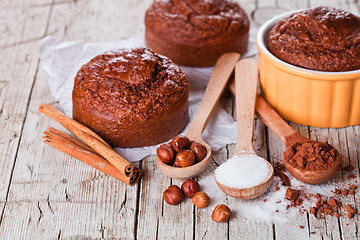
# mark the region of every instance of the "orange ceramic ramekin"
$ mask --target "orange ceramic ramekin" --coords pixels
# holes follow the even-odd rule
[[[360,70],[341,72],[327,72],[310,70],[294,66],[279,59],[270,53],[267,48],[267,42],[269,33],[278,21],[294,12],[290,12],[278,16],[271,19],[261,26],[257,34],[257,43],[259,51],[259,61],[260,81],[262,89],[262,94],[269,104],[284,118],[299,124],[325,128],[337,128],[360,124]]]

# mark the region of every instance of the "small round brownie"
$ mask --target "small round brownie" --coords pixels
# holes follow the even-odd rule
[[[295,13],[277,23],[270,33],[268,41],[268,48],[270,52],[280,59],[290,64],[301,67],[313,70],[332,72],[340,72],[360,69],[360,18],[348,12],[328,7],[317,7],[315,8]]]
[[[247,16],[243,9],[235,2],[228,0],[165,0],[163,1],[155,1],[149,8],[146,13],[145,19],[146,31],[145,35],[147,46],[155,51],[168,57],[178,64],[187,66],[204,67],[214,65],[217,59],[223,54],[229,52],[234,52],[245,53],[248,43],[249,21]]]
[[[111,146],[124,147],[139,147],[153,145],[169,140],[181,132],[188,122],[188,80],[183,72],[169,59],[145,48],[125,49],[105,53],[94,58],[89,62],[81,67],[76,76],[73,91],[73,118],[92,129],[107,141]]]

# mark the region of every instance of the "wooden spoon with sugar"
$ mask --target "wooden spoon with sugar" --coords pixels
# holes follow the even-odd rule
[[[282,119],[280,115],[258,94],[255,107],[257,116],[285,143],[286,149],[283,156],[283,161],[286,168],[294,177],[303,182],[311,184],[317,184],[325,182],[335,175],[341,164],[341,158],[339,152],[332,146],[326,142],[325,143],[317,142],[302,136],[298,133]],[[233,81],[230,85],[230,89],[233,94],[242,94],[240,89],[235,86]],[[253,65],[248,67],[254,68],[252,71],[257,80],[258,65],[255,59]]]
[[[216,169],[214,174],[216,182],[221,190],[228,195],[236,198],[245,199],[255,198],[265,192],[271,184],[274,176],[274,170],[271,164],[263,158],[259,157],[255,152],[252,145],[255,108],[255,104],[258,80],[257,75],[257,62],[252,59],[244,59],[237,63],[235,69],[236,104],[237,116],[237,147],[235,153],[229,160],[222,164]]]

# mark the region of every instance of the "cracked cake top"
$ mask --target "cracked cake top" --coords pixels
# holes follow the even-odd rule
[[[314,70],[332,72],[340,72],[360,69],[360,18],[351,13],[338,9],[327,7],[317,7],[312,9],[301,11],[293,14],[279,21],[271,31],[268,40],[268,48],[270,52],[280,59],[288,63],[296,66]]]
[[[164,0],[154,2],[146,12],[145,23],[147,27],[151,29],[154,33],[158,34],[174,42],[200,46],[210,44],[218,37],[222,38],[233,34],[240,31],[248,31],[249,27],[249,21],[246,14],[242,8],[235,2],[227,0]]]
[[[97,56],[89,62],[81,67],[75,78],[73,97],[83,108],[90,108],[99,115],[118,118],[130,120],[145,120],[157,114],[166,112],[169,105],[171,106],[188,96],[188,81],[184,73],[169,59],[146,48],[140,48],[136,49],[123,49],[116,51],[108,52]]]

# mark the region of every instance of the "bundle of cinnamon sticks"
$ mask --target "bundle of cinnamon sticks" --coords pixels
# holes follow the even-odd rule
[[[103,139],[90,129],[73,119],[68,117],[60,111],[47,104],[40,104],[39,111],[52,118],[71,132],[83,142],[83,143],[74,138],[69,135],[58,130],[50,127],[48,131],[45,131],[43,136],[44,142],[65,153],[95,168],[104,173],[129,185],[135,184],[140,178],[141,174],[141,170],[135,167],[128,161],[113,150]]]

